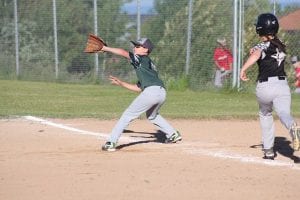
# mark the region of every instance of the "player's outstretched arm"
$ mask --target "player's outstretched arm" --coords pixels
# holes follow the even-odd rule
[[[120,48],[116,48],[105,46],[102,48],[103,51],[112,53],[117,55],[122,56],[129,59],[129,52],[125,50]]]
[[[254,51],[247,60],[244,64],[240,72],[240,79],[244,81],[248,81],[249,80],[246,75],[246,70],[255,64],[259,58],[260,58],[261,54],[262,51],[258,49]]]
[[[141,88],[139,88],[136,84],[132,84],[122,81],[116,77],[112,76],[109,76],[109,80],[110,80],[112,84],[120,86],[132,91],[137,92],[141,92]]]

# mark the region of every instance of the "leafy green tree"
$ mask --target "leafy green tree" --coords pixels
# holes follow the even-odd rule
[[[31,13],[27,10],[28,6],[26,3],[32,3],[35,1],[26,2],[22,1],[18,1],[18,19],[19,51],[20,67],[20,71],[23,75],[27,73],[30,77],[42,74],[40,73],[48,73],[49,69],[53,68],[53,55],[52,41],[47,37],[41,37],[39,33],[41,32],[41,27],[40,29],[39,24],[48,24],[46,23],[39,23],[38,24],[39,20],[33,20],[34,18]],[[6,57],[6,61],[3,67],[9,69],[10,72],[14,72],[15,64],[15,31],[14,6],[13,1],[8,2],[6,1],[1,1],[1,5],[0,10],[2,10],[1,19],[1,37],[0,41],[2,45],[0,46],[3,48],[2,55]],[[51,72],[47,77],[51,76]],[[52,73],[54,70],[50,70]]]
[[[192,39],[191,52],[190,71],[189,78],[194,88],[198,88],[210,83],[213,71],[213,60],[212,62],[213,53],[216,43],[216,39],[221,36],[229,38],[231,36],[232,26],[232,6],[231,1],[225,4],[223,0],[217,0],[213,1],[205,0],[194,0],[192,18]],[[158,36],[157,50],[155,52],[154,57],[158,64],[160,70],[167,76],[180,77],[184,74],[185,67],[187,35],[188,17],[188,8],[187,1],[176,1],[176,3],[167,0],[165,1],[161,0],[156,2],[158,16],[152,19],[148,29],[150,35]],[[160,25],[153,30],[151,25],[156,23]],[[159,19],[160,16],[164,16],[163,19]],[[158,28],[162,33],[157,31]]]
[[[243,55],[245,61],[249,56],[249,50],[255,45],[260,42],[261,42],[259,38],[256,33],[255,27],[256,19],[259,14],[268,12],[273,13],[273,5],[267,0],[253,0],[249,1],[245,1],[244,27],[244,50]],[[283,31],[280,27],[278,35],[281,40],[287,45],[287,52],[288,56],[286,60],[286,70],[289,74],[291,64],[289,61],[290,55],[293,55],[293,51],[298,48],[296,48],[297,42],[300,39],[299,34],[295,34]],[[282,16],[287,14],[296,9],[296,7],[291,7],[281,8],[279,4],[276,4],[276,15],[279,21]],[[255,84],[258,71],[258,67],[253,67],[248,70],[248,75],[252,83]]]
[[[27,67],[36,72],[44,68],[48,68],[49,75],[54,73],[54,58],[53,13],[52,0],[18,0],[18,20],[20,46],[20,64],[24,72]],[[94,57],[84,54],[83,51],[86,41],[88,33],[94,32],[94,27],[93,0],[56,0],[57,16],[57,20],[59,59],[59,72],[62,80],[67,76],[67,69],[76,68],[83,68],[83,70],[89,70],[93,68]],[[127,21],[125,14],[121,12],[121,7],[126,0],[102,0],[98,1],[98,33],[111,45],[115,45],[123,42],[115,38],[121,38],[125,33]],[[0,30],[2,34],[0,39],[1,45],[0,49],[6,49],[10,55],[14,54],[15,47],[14,42],[14,1],[0,0],[0,24],[1,26]],[[14,59],[12,59],[11,66],[14,66]],[[102,56],[100,59],[104,59]]]
[[[14,16],[13,1],[9,0],[0,0],[0,36],[1,34],[0,41],[0,73],[0,77],[2,76],[6,78],[12,74],[15,68],[15,60],[13,56],[15,55],[15,51],[14,34]]]
[[[175,3],[174,0],[157,0],[155,1],[154,2],[154,9],[156,12],[155,16],[146,21],[146,22],[142,27],[142,34],[145,35],[151,35],[151,40],[155,43],[159,42],[161,38],[162,38],[164,34],[164,30],[165,22],[170,21],[178,11],[187,6],[188,2],[187,0],[177,0]]]

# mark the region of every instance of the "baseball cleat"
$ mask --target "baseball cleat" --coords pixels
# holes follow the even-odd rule
[[[291,136],[292,134],[293,147],[294,151],[299,151],[300,149],[300,126],[296,126],[298,125],[295,123],[294,123],[291,128],[290,130]]]
[[[273,150],[273,148],[269,149],[265,149],[263,150],[264,152],[264,157],[262,158],[266,159],[269,159],[274,160],[275,156],[275,154]]]
[[[181,134],[177,131],[174,133],[173,133],[170,137],[165,140],[165,143],[176,143],[177,141],[181,141],[182,139]]]
[[[113,152],[111,151],[116,151],[116,143],[112,142],[107,142],[102,146],[102,150],[104,151],[108,151]]]

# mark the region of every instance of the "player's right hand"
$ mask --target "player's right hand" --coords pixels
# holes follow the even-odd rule
[[[240,79],[243,81],[249,81],[249,78],[247,78],[246,72],[242,70],[240,73]]]
[[[249,53],[250,55],[253,54],[256,49],[255,47],[254,47],[250,49]]]
[[[116,77],[110,75],[109,77],[109,81],[110,80],[112,84],[121,86],[122,85],[122,81]]]

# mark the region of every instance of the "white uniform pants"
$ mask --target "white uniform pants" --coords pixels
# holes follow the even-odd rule
[[[151,86],[144,89],[135,99],[131,104],[124,112],[119,120],[113,129],[108,140],[108,141],[112,142],[117,143],[120,137],[124,130],[129,124],[133,120],[139,117],[142,113],[146,112],[146,116],[150,122],[159,127],[162,132],[166,134],[166,137],[170,137],[176,131],[159,113],[160,108],[163,104],[166,98],[166,92],[164,88],[159,86]]]
[[[275,131],[273,118],[272,114],[273,108],[274,108],[282,124],[289,130],[294,122],[294,120],[290,114],[291,100],[291,96],[290,89],[288,85],[287,80],[279,80],[278,77],[269,77],[267,82],[257,83],[256,90],[256,95],[259,106],[259,112],[260,122],[262,133],[262,140],[264,149],[271,149],[274,145]]]
[[[223,87],[224,82],[226,77],[231,73],[231,70],[227,70],[222,72],[221,70],[216,70],[215,75],[214,85],[219,88]]]

